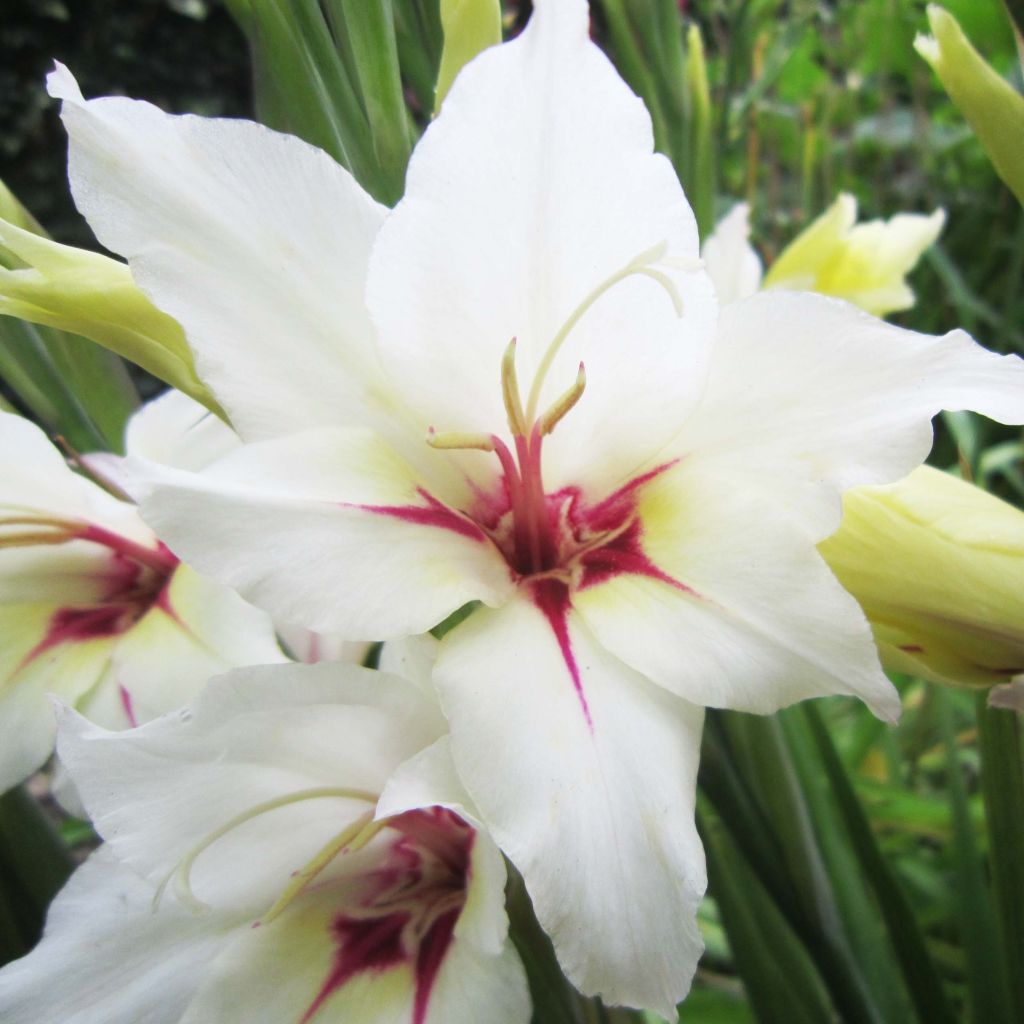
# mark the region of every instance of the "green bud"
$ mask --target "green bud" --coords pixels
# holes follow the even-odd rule
[[[136,285],[127,266],[102,255],[57,243],[21,225],[29,215],[16,203],[13,207],[0,196],[0,207],[12,219],[0,221],[0,313],[86,337],[134,363],[223,416],[215,399],[197,377],[192,356],[180,324],[155,307]]]
[[[459,71],[471,60],[487,48],[502,41],[500,0],[441,0],[440,8],[444,39],[444,43],[436,88],[435,113],[440,110],[442,103]]]
[[[982,58],[970,43],[955,19],[940,6],[929,5],[928,15],[933,37],[918,36],[914,45],[918,52],[935,70],[947,92],[965,117],[987,152],[998,174],[1024,204],[1024,98]]]

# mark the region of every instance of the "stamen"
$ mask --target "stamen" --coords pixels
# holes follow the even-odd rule
[[[278,917],[340,854],[361,849],[382,830],[387,827],[387,821],[374,821],[372,810],[360,816],[349,826],[326,843],[294,877],[278,899],[258,923],[265,926]]]
[[[191,888],[191,872],[199,857],[219,840],[245,823],[273,810],[308,800],[328,798],[342,798],[356,800],[376,805],[378,797],[366,791],[345,788],[321,787],[303,790],[265,801],[243,812],[209,834],[175,865],[158,887],[153,900],[154,910],[158,908],[168,884],[173,881],[176,895],[179,900],[198,913],[209,911],[209,905],[198,899]]]
[[[37,529],[4,534],[0,532],[0,547],[26,546],[36,544],[58,544],[79,540],[99,544],[140,564],[149,567],[162,574],[170,573],[178,564],[177,559],[163,548],[151,548],[107,529],[84,521],[51,516],[32,514],[32,510],[16,505],[1,506],[16,511],[15,515],[0,516],[0,530],[6,527],[29,526]]]
[[[525,436],[527,432],[527,421],[524,415],[515,366],[515,357],[517,340],[513,336],[503,355],[501,366],[501,374],[503,398],[510,428],[514,436]]]
[[[651,271],[652,266],[659,263],[673,267],[680,258],[667,256],[668,241],[664,240],[639,254],[597,286],[589,293],[564,322],[549,345],[539,365],[530,391],[526,415],[527,423],[534,420],[544,380],[561,346],[572,330],[593,305],[607,292],[617,284],[635,274],[641,274],[654,280],[668,291],[677,313],[681,315],[681,302],[674,286],[666,275]]]
[[[580,362],[575,383],[557,399],[552,405],[541,417],[538,425],[539,433],[543,436],[550,434],[561,420],[578,402],[582,396],[586,385],[586,376],[584,363]]]
[[[427,444],[435,449],[450,450],[481,450],[487,452],[495,451],[492,435],[463,432],[449,432],[437,433],[431,429],[428,433]]]
[[[638,275],[645,276],[661,285],[668,294],[673,304],[676,315],[681,318],[684,312],[684,308],[682,298],[675,284],[667,275],[650,267],[646,267],[637,271]]]

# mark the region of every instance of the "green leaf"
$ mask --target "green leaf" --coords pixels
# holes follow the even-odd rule
[[[1006,962],[1010,967],[1009,978],[1015,1020],[1024,1020],[1024,778],[1022,772],[1020,720],[1014,712],[987,708],[985,693],[975,697],[982,766],[981,779],[989,838],[989,853],[994,901]]]
[[[909,904],[879,849],[868,821],[817,709],[809,702],[797,709],[813,738],[840,817],[845,828],[844,842],[849,841],[875,894],[907,986],[920,1020],[925,1024],[954,1024],[956,1018],[945,996],[941,980],[929,954]]]
[[[833,1016],[829,1000],[805,951],[785,922],[723,825],[705,805],[698,812],[698,823],[707,854],[710,893],[718,904],[731,946],[736,967],[758,1020],[816,1024]],[[682,1007],[684,1020],[688,1011],[694,1020],[699,1019],[688,1000]]]
[[[0,941],[2,953],[20,955],[27,951],[40,935],[48,905],[73,871],[74,863],[69,852],[40,806],[21,786],[0,796]],[[12,948],[20,935],[23,947],[19,951]]]
[[[839,926],[833,894],[828,891],[829,880],[820,867],[820,855],[807,828],[807,810],[793,790],[792,765],[779,756],[778,736],[763,718],[711,711],[707,718],[699,784],[778,909],[804,945],[817,968],[842,1019],[849,1022],[876,1022],[882,1019],[862,970]],[[772,813],[759,802],[764,794],[771,794]]]
[[[946,90],[969,123],[988,154],[998,174],[1024,204],[1024,98],[984,60],[971,44],[954,18],[940,6],[930,5],[927,11],[933,37],[919,36],[915,41],[916,50],[934,69]]]
[[[687,31],[686,79],[690,100],[689,144],[694,160],[692,179],[687,183],[689,196],[697,221],[700,238],[706,238],[714,228],[715,178],[711,104],[703,42],[698,25],[693,22]]]
[[[340,163],[350,170],[363,187],[384,202],[396,198],[396,183],[385,178],[376,155],[366,113],[317,0],[250,0],[245,4],[235,2],[231,9],[248,37],[253,59],[257,112],[261,120],[273,128],[295,134],[332,155]]]
[[[61,436],[78,451],[96,451],[108,447],[107,441],[90,418],[70,384],[57,368],[42,328],[12,317],[0,315],[0,377],[29,411],[52,434]]]
[[[952,693],[936,689],[935,698],[939,711],[946,757],[947,787],[952,807],[954,824],[953,864],[960,936],[966,959],[966,976],[973,1020],[987,1024],[1008,1024],[1016,1019],[1012,1013],[1007,978],[1005,955],[989,891],[986,885],[984,867],[968,811],[967,793],[958,754],[951,704]]]
[[[436,87],[435,111],[439,111],[446,96],[459,71],[470,61],[488,47],[498,44],[502,41],[500,0],[440,0],[440,13],[444,36],[444,42]]]
[[[391,0],[378,0],[370,4],[362,0],[327,0],[327,9],[336,38],[343,36],[351,53],[354,70],[369,124],[375,154],[383,179],[398,186],[395,198],[401,193],[405,172],[412,146],[412,137],[403,93]]]

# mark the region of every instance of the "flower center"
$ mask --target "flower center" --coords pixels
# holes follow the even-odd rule
[[[467,513],[494,541],[518,576],[535,578],[547,574],[578,574],[580,557],[588,551],[603,547],[629,532],[633,518],[633,504],[614,503],[619,515],[611,520],[603,514],[601,529],[596,532],[578,522],[582,506],[578,491],[571,489],[547,495],[542,478],[542,447],[545,439],[582,398],[586,385],[585,365],[580,362],[575,381],[539,416],[538,403],[547,374],[567,337],[592,306],[617,284],[633,276],[644,276],[656,282],[668,293],[677,315],[682,315],[682,301],[674,281],[661,267],[691,270],[700,266],[699,261],[667,258],[667,242],[662,242],[643,252],[596,286],[566,319],[542,355],[524,408],[516,368],[516,338],[511,339],[501,361],[501,389],[512,442],[511,448],[495,434],[429,433],[428,444],[439,449],[476,449],[495,453],[501,465],[507,507],[500,516]]]
[[[52,615],[43,638],[23,659],[19,669],[56,646],[116,636],[128,630],[151,608],[158,605],[173,615],[173,610],[166,602],[166,587],[179,562],[162,543],[153,548],[86,521],[49,515],[18,506],[0,506],[0,548],[64,545],[78,540],[106,552],[106,557],[82,577],[91,577],[91,582],[77,600],[57,608]],[[79,574],[70,555],[67,571],[69,577]]]

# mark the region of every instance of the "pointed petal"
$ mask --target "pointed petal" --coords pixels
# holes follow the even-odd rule
[[[477,599],[496,604],[512,586],[507,564],[480,528],[424,491],[408,466],[378,436],[366,431],[321,430],[242,447],[199,474],[187,474],[135,461],[143,515],[183,560],[231,587],[279,620],[354,639],[378,639],[425,632],[465,603]]]
[[[525,398],[544,353],[570,319],[600,287],[646,253],[664,246],[666,261],[649,260],[680,294],[682,317],[661,283],[634,273],[604,292],[571,330],[540,390],[536,412],[543,412],[576,378],[580,360],[587,364],[587,393],[571,415],[572,431],[556,432],[546,456],[547,483],[555,489],[568,478],[597,486],[616,479],[664,441],[698,391],[716,305],[708,278],[670,266],[670,257],[694,264],[698,249],[695,221],[669,162],[653,152],[651,121],[643,106],[588,37],[587,5],[581,0],[538,3],[527,29],[514,42],[486,51],[463,70],[409,162],[406,195],[383,228],[373,254],[367,294],[390,376],[419,418],[420,429],[507,434],[500,381],[501,356],[512,337],[518,338],[517,369]],[[583,459],[580,452],[600,445],[603,460]]]
[[[451,727],[453,755],[460,775],[493,836],[523,875],[542,926],[549,933],[570,980],[588,994],[601,993],[609,1002],[653,1008],[667,1015],[687,990],[702,947],[694,915],[705,886],[703,855],[692,817],[703,710],[656,688],[605,652],[571,613],[564,627],[592,720],[588,725],[559,640],[544,614],[526,600],[514,600],[498,611],[480,610],[443,639],[435,677]]]
[[[167,905],[153,913],[153,887],[118,862],[108,848],[102,848],[77,870],[49,910],[44,937],[31,954],[0,969],[0,1016],[6,1024],[133,1024],[177,1024],[209,961],[217,953],[232,922],[219,916],[196,915],[179,906]]]
[[[265,437],[326,423],[359,422],[377,375],[371,329],[362,299],[368,253],[386,212],[325,154],[297,139],[248,121],[166,115],[150,104],[114,97],[85,101],[67,69],[59,66],[49,79],[50,94],[63,100],[62,118],[70,136],[69,174],[76,201],[103,245],[128,259],[134,279],[152,300],[184,326],[199,371],[245,436]]]
[[[1017,356],[998,356],[980,347],[960,330],[935,338],[886,324],[840,301],[808,293],[768,292],[722,309],[712,368],[704,399],[674,443],[679,454],[713,464],[715,472],[732,474],[734,488],[760,493],[766,500],[782,506],[820,541],[839,525],[842,490],[863,484],[887,483],[904,476],[925,459],[932,441],[931,419],[940,409],[971,409],[1004,423],[1024,423],[1024,363]]]
[[[762,263],[749,241],[750,229],[748,203],[739,203],[716,225],[714,231],[703,244],[701,254],[706,269],[713,282],[719,303],[731,302],[754,295],[760,288],[762,277]]]
[[[242,441],[231,428],[202,405],[180,392],[172,389],[145,405],[130,418],[126,431],[126,450],[128,454],[182,470],[198,470],[215,461],[238,446]]]
[[[445,729],[440,714],[401,679],[352,666],[328,663],[239,669],[211,681],[188,709],[127,732],[106,732],[65,709],[59,749],[95,825],[124,861],[159,885],[204,838],[263,803],[306,790],[343,787],[372,794],[372,803],[345,796],[325,796],[276,808],[228,832],[198,859],[193,875],[195,893],[201,899],[261,914],[277,897],[286,879],[347,823],[372,806],[391,773],[406,759],[435,740]]]
[[[659,579],[623,574],[576,594],[573,602],[601,644],[642,674],[695,704],[767,713],[807,697],[850,693],[863,699],[879,717],[893,722],[899,715],[899,696],[882,671],[868,623],[856,601],[839,584],[803,530],[758,497],[684,463],[648,485],[640,500],[644,553],[661,572],[685,586],[680,589]]]

